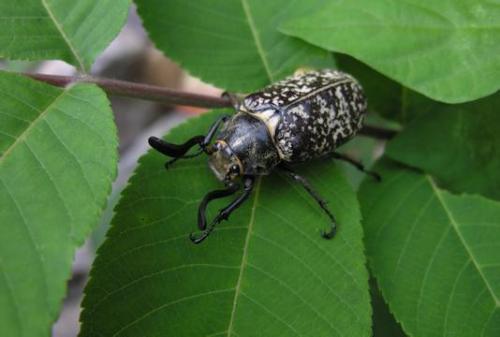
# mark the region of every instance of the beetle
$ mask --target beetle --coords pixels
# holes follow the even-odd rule
[[[337,223],[333,214],[328,208],[325,201],[314,189],[307,179],[299,175],[293,169],[291,165],[324,157],[331,157],[349,162],[365,173],[373,175],[377,179],[381,178],[375,173],[365,170],[362,164],[342,154],[335,152],[338,147],[352,138],[361,129],[364,115],[367,109],[367,101],[361,86],[352,76],[341,71],[325,69],[317,71],[301,72],[270,85],[241,99],[233,94],[225,94],[231,101],[236,111],[234,115],[223,116],[216,120],[205,135],[198,135],[181,144],[172,144],[156,137],[150,137],[148,141],[151,146],[161,153],[174,158],[166,163],[166,168],[180,158],[191,158],[203,153],[209,155],[209,166],[217,178],[224,183],[226,188],[209,192],[201,201],[198,212],[198,226],[201,231],[199,235],[191,234],[190,239],[195,243],[200,243],[211,233],[217,224],[224,220],[250,196],[256,177],[270,174],[274,169],[280,169],[305,188],[331,220],[330,229],[322,233],[323,237],[329,239],[335,235]],[[219,211],[218,215],[208,224],[205,214],[208,202],[235,194],[242,191],[229,205]],[[199,150],[193,154],[187,154],[190,149],[198,144]]]

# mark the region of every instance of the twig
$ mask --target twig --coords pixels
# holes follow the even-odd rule
[[[169,104],[174,104],[198,107],[213,108],[232,107],[231,102],[227,99],[220,97],[196,94],[166,88],[162,87],[119,80],[87,76],[77,77],[41,74],[25,73],[25,75],[37,80],[42,81],[57,86],[64,87],[73,83],[90,83],[95,84],[102,88],[108,94],[113,95],[129,97]],[[369,125],[365,125],[360,132],[361,135],[377,139],[385,140],[390,139],[396,135],[397,131],[392,130]]]
[[[218,97],[191,93],[179,91],[162,87],[119,80],[87,76],[79,77],[39,74],[32,74],[24,74],[34,79],[39,80],[57,86],[63,87],[73,83],[90,83],[95,84],[102,88],[105,92],[112,95],[123,96],[170,104],[175,104],[199,107],[214,108],[231,107],[231,103],[226,99]]]

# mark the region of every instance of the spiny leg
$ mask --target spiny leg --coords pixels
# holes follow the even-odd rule
[[[240,188],[236,184],[225,190],[214,191],[207,194],[200,205],[198,215],[198,226],[202,231],[197,237],[193,232],[190,236],[190,238],[193,243],[198,244],[208,237],[215,227],[218,224],[224,220],[227,220],[230,214],[244,203],[250,195],[252,191],[254,183],[254,177],[248,176],[244,178],[243,192],[227,206],[219,211],[218,214],[207,227],[206,214],[206,208],[209,202],[212,200],[228,196],[235,193]]]
[[[373,177],[376,181],[380,182],[381,181],[381,177],[378,173],[368,170],[365,169],[364,165],[360,162],[344,154],[336,152],[334,152],[330,155],[335,159],[342,160],[349,163],[354,166],[360,171]]]
[[[198,226],[201,231],[205,230],[207,226],[206,214],[206,210],[209,202],[235,194],[242,187],[238,184],[231,184],[225,189],[218,190],[212,191],[205,195],[200,204],[198,210]]]
[[[223,123],[227,121],[230,117],[231,116],[225,115],[220,117],[212,124],[203,140],[203,142],[199,145],[204,149],[209,145],[218,129],[221,125]]]
[[[331,229],[327,232],[322,232],[322,236],[326,239],[330,239],[334,237],[337,229],[337,224],[336,220],[334,216],[328,208],[327,206],[327,202],[317,193],[309,182],[306,178],[301,176],[292,170],[289,166],[281,164],[279,168],[289,176],[297,182],[301,184],[304,188],[315,200],[319,205],[322,210],[327,214],[331,221]]]
[[[165,166],[167,167],[179,159],[193,158],[199,155],[203,152],[207,152],[207,148],[221,124],[227,120],[230,117],[226,115],[217,119],[211,126],[206,135],[199,135],[193,137],[182,144],[173,144],[156,137],[150,137],[148,141],[150,145],[159,152],[165,155],[174,158],[166,162]],[[185,155],[192,147],[197,145],[200,145],[200,150],[193,154]]]

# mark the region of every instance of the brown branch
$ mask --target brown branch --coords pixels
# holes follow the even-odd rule
[[[37,80],[45,82],[56,86],[63,87],[73,83],[90,83],[95,84],[102,88],[105,92],[111,95],[123,96],[169,104],[174,104],[198,107],[213,108],[232,107],[230,100],[219,97],[191,93],[150,85],[112,79],[87,76],[77,77],[53,75],[25,73],[25,75]],[[390,139],[396,135],[398,131],[367,125],[360,131],[361,135],[377,139],[385,140]]]
[[[184,92],[157,86],[112,79],[87,76],[79,77],[39,74],[32,74],[26,73],[26,75],[34,79],[48,83],[57,86],[63,87],[73,83],[90,83],[95,84],[102,88],[107,94],[136,98],[151,101],[155,101],[168,104],[174,104],[198,107],[212,108],[231,107],[230,101],[219,97]]]

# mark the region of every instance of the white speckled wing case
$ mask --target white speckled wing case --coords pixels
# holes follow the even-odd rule
[[[364,114],[367,107],[366,99],[362,89],[358,82],[351,76],[342,72],[334,70],[322,70],[289,77],[248,96],[244,99],[241,110],[265,122],[274,141],[282,160],[289,162],[300,162],[323,156],[334,151],[338,147],[354,136],[361,127]]]

